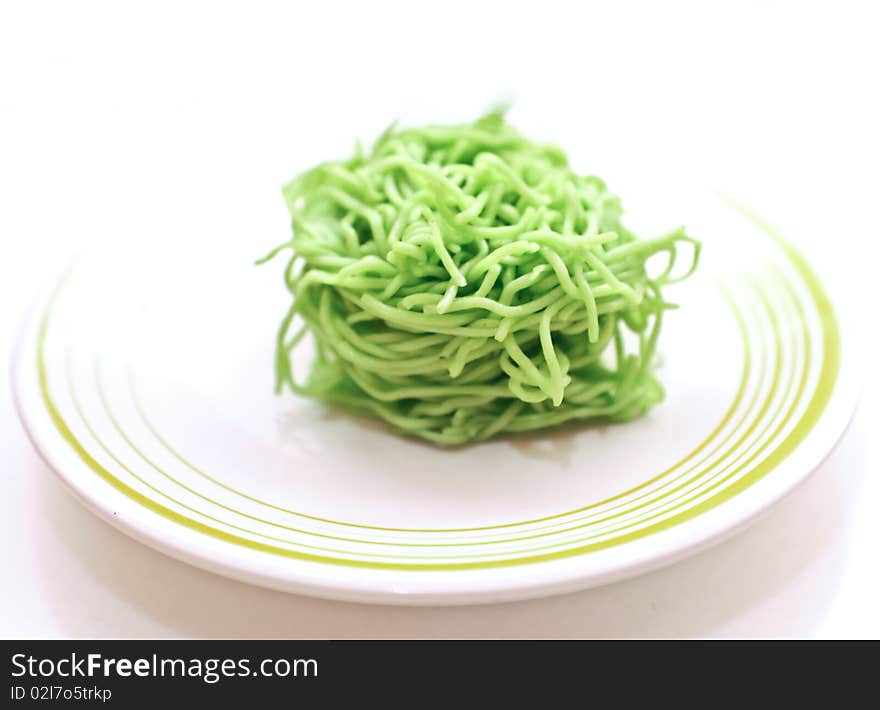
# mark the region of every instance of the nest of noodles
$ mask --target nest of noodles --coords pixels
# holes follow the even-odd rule
[[[367,153],[359,149],[350,160],[322,164],[296,178],[283,189],[292,219],[293,237],[266,257],[266,261],[287,248],[292,253],[283,278],[294,299],[277,336],[276,386],[382,418],[399,431],[447,446],[482,440],[501,433],[535,430],[577,420],[627,421],[640,416],[664,398],[653,367],[663,313],[673,307],[662,297],[661,288],[694,272],[700,244],[679,229],[652,239],[640,239],[621,224],[621,204],[600,179],[573,173],[562,149],[526,140],[497,112],[470,124],[387,130]],[[303,383],[293,377],[292,352],[307,333],[313,337],[317,355]],[[689,242],[690,263],[676,280],[671,277],[680,243]],[[662,251],[669,256],[664,273],[649,277],[645,261]]]

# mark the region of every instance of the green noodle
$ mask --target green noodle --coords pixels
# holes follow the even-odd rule
[[[535,143],[519,135],[496,111],[471,124],[387,130],[367,154],[360,150],[350,160],[321,164],[284,187],[294,235],[261,262],[288,248],[292,253],[283,278],[294,300],[279,329],[276,351],[276,387],[381,417],[399,431],[448,446],[481,440],[503,433],[541,429],[574,420],[626,421],[639,416],[663,399],[663,390],[652,370],[663,313],[673,307],[662,298],[661,288],[694,272],[700,245],[680,228],[656,238],[640,240],[620,223],[621,205],[599,178],[576,175],[560,148]],[[307,333],[313,337],[317,354],[303,383],[293,377],[292,352]],[[672,277],[679,245],[689,243],[690,264],[681,276]],[[668,260],[663,274],[649,275],[645,261],[661,252]]]

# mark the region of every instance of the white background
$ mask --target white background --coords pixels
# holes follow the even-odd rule
[[[167,4],[2,2],[0,15],[0,359],[8,356],[17,325],[37,288],[69,254],[96,238],[123,233],[145,250],[164,231],[213,230],[253,242],[255,254],[283,239],[287,225],[278,185],[313,162],[347,153],[354,135],[368,139],[392,120],[467,120],[500,98],[516,99],[511,118],[531,134],[565,143],[578,166],[597,172],[638,159],[721,186],[772,218],[787,234],[816,233],[808,254],[851,253],[850,295],[865,303],[868,346],[875,349],[879,178],[878,26],[872,2],[534,3],[313,3]],[[880,441],[880,379],[869,369],[862,405],[841,445],[808,482],[752,528],[726,543],[667,569],[600,589],[550,599],[486,607],[403,609],[325,602],[256,589],[190,568],[124,537],[76,504],[32,451],[16,419],[6,383],[0,401],[0,544],[2,551],[0,634],[5,637],[592,637],[880,637]]]

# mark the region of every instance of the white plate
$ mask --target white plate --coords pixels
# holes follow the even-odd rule
[[[704,240],[704,260],[696,278],[665,292],[683,308],[668,315],[660,341],[660,374],[668,399],[644,418],[628,424],[576,428],[446,450],[396,436],[382,426],[291,396],[272,395],[274,332],[288,301],[276,265],[256,268],[254,242],[219,250],[211,238],[171,233],[171,241],[109,244],[80,259],[45,295],[22,330],[13,375],[18,408],[34,445],[66,484],[90,509],[136,539],[192,564],[242,580],[283,590],[340,599],[407,604],[471,603],[525,598],[579,589],[643,572],[697,551],[746,524],[801,482],[828,453],[847,425],[857,394],[852,333],[842,309],[832,307],[821,279],[795,249],[708,192],[676,189],[660,195],[653,189],[621,188],[631,228],[649,234],[685,222],[692,234]]]

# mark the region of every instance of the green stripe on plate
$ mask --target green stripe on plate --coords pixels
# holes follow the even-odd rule
[[[615,537],[551,552],[494,560],[413,563],[340,558],[290,549],[241,537],[236,534],[214,528],[158,503],[120,480],[98,462],[76,438],[50,396],[44,350],[52,306],[64,282],[59,283],[40,322],[37,346],[37,367],[40,392],[49,417],[59,433],[83,462],[108,484],[136,503],[166,519],[219,540],[254,550],[305,561],[353,567],[393,570],[457,570],[497,568],[567,558],[615,546],[665,530],[695,517],[725,502],[767,475],[793,451],[815,425],[829,401],[838,375],[840,360],[839,330],[832,306],[817,277],[803,257],[775,231],[751,213],[741,210],[778,244],[805,286],[816,309],[822,331],[823,355],[817,386],[802,416],[782,442],[749,472],[712,496],[687,509],[649,525]],[[521,522],[518,526],[565,516],[583,510]],[[735,475],[736,471],[715,485],[720,485]],[[806,373],[800,385],[801,391],[806,384]],[[482,529],[513,526],[508,524],[501,526],[488,526]]]

